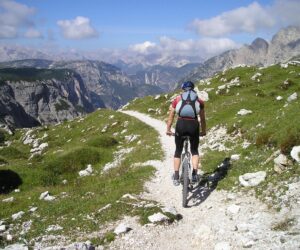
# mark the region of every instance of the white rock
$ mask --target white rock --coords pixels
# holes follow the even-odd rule
[[[276,99],[278,101],[282,100],[284,98],[281,96],[277,96]]]
[[[215,245],[214,250],[230,250],[231,248],[229,243],[224,241],[225,242],[220,242]]]
[[[41,200],[45,198],[45,197],[49,195],[49,191],[46,191],[42,193],[41,194],[39,198]]]
[[[46,201],[52,201],[56,199],[54,196],[48,195],[43,199]]]
[[[199,91],[199,90],[196,86],[195,90],[197,94],[200,99],[206,102],[209,101],[209,96],[207,92],[205,91]]]
[[[229,215],[233,215],[237,214],[240,210],[240,206],[234,204],[232,205],[231,205],[227,208],[227,212]]]
[[[20,189],[15,189],[14,192],[19,193],[20,191]]]
[[[130,199],[139,200],[137,198],[130,194],[125,194],[121,197],[125,199],[126,198]]]
[[[43,151],[44,149],[48,147],[48,143],[42,143],[41,145],[40,143],[39,150]]]
[[[13,240],[13,236],[9,234],[7,234],[6,239],[8,241],[12,241]],[[18,250],[21,248],[11,248],[11,250],[14,249],[14,250]],[[17,243],[16,245],[18,245]],[[15,245],[14,244],[14,246],[15,246]],[[7,248],[6,247],[6,249],[7,249]]]
[[[29,212],[33,213],[34,212],[39,208],[37,207],[33,207],[29,209]]]
[[[251,80],[255,80],[262,75],[262,74],[258,72],[254,74],[251,78]]]
[[[236,114],[243,116],[249,114],[253,113],[252,112],[251,110],[242,109]]]
[[[168,219],[168,217],[163,214],[159,212],[160,213],[156,213],[148,217],[148,220],[153,223],[160,222],[162,222]]]
[[[287,101],[289,102],[293,101],[297,99],[297,93],[296,92],[294,93],[288,97]]]
[[[79,176],[82,177],[91,175],[93,173],[93,169],[91,165],[92,164],[88,164],[86,169],[84,170],[79,171]]]
[[[50,225],[46,230],[47,232],[54,231],[58,231],[63,229],[64,228],[58,225]]]
[[[256,186],[261,183],[261,182],[265,180],[266,176],[266,172],[264,171],[258,171],[260,172],[251,173],[247,173],[241,176],[239,176],[239,181],[242,186],[247,187],[252,186]]]
[[[291,151],[290,153],[291,157],[299,163],[300,163],[300,146],[294,146]]]
[[[166,213],[171,213],[169,214],[177,215],[178,214],[176,208],[173,206],[167,206],[163,208],[162,211]]]
[[[244,141],[242,145],[243,150],[244,149],[248,148],[251,144],[250,142]]]
[[[279,156],[274,159],[274,163],[279,166],[282,167],[280,166],[284,166],[284,167],[288,165],[288,159],[284,154],[280,154]]]
[[[25,213],[26,212],[21,211],[12,215],[12,220],[17,220],[21,218]]]
[[[1,225],[0,228],[0,233],[5,231],[6,230],[6,226],[5,225]]]
[[[98,212],[100,213],[105,210],[111,207],[111,204],[107,204],[107,205],[99,209]]]
[[[68,182],[66,179],[62,181],[62,182],[65,186]]]
[[[156,95],[154,99],[155,100],[159,99],[160,97],[160,95]]]
[[[42,193],[39,198],[41,200],[51,201],[55,199],[55,197],[50,195],[48,191],[46,191]]]
[[[124,233],[128,232],[130,229],[131,228],[126,225],[122,223],[120,224],[115,228],[114,233],[118,235]]]
[[[235,154],[231,155],[230,159],[233,161],[236,161],[240,159],[240,155],[238,154]]]
[[[10,245],[4,248],[4,250],[28,250],[28,247],[22,244],[12,244],[14,245]],[[12,239],[11,235],[10,234],[9,240],[7,239],[9,241],[13,240]]]
[[[15,200],[14,197],[9,197],[11,198],[4,199],[1,201],[6,202],[13,202]]]

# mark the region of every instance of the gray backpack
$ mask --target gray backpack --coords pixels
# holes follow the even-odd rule
[[[197,118],[197,114],[199,113],[200,109],[200,103],[198,102],[198,98],[197,93],[193,90],[188,90],[181,94],[181,99],[176,106],[176,111],[179,116],[179,117],[184,118],[193,118],[193,119]]]

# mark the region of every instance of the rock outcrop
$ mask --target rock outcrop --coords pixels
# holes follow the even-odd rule
[[[225,52],[206,61],[198,67],[196,68],[184,79],[195,80],[203,79],[211,76],[217,72],[242,64],[247,65],[265,66],[282,62],[296,58],[300,53],[300,26],[291,26],[280,30],[277,34],[275,34],[269,43],[262,38],[258,38],[253,41],[251,45],[245,45],[238,49],[230,50]]]

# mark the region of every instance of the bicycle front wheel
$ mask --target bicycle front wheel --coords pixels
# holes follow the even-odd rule
[[[188,190],[189,184],[189,168],[187,159],[184,159],[182,166],[183,183],[182,198],[182,203],[183,207],[187,207]]]

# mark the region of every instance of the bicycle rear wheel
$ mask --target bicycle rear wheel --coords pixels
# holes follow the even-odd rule
[[[182,166],[183,183],[182,198],[182,203],[183,207],[187,207],[188,190],[189,184],[189,168],[187,159],[184,159]]]

